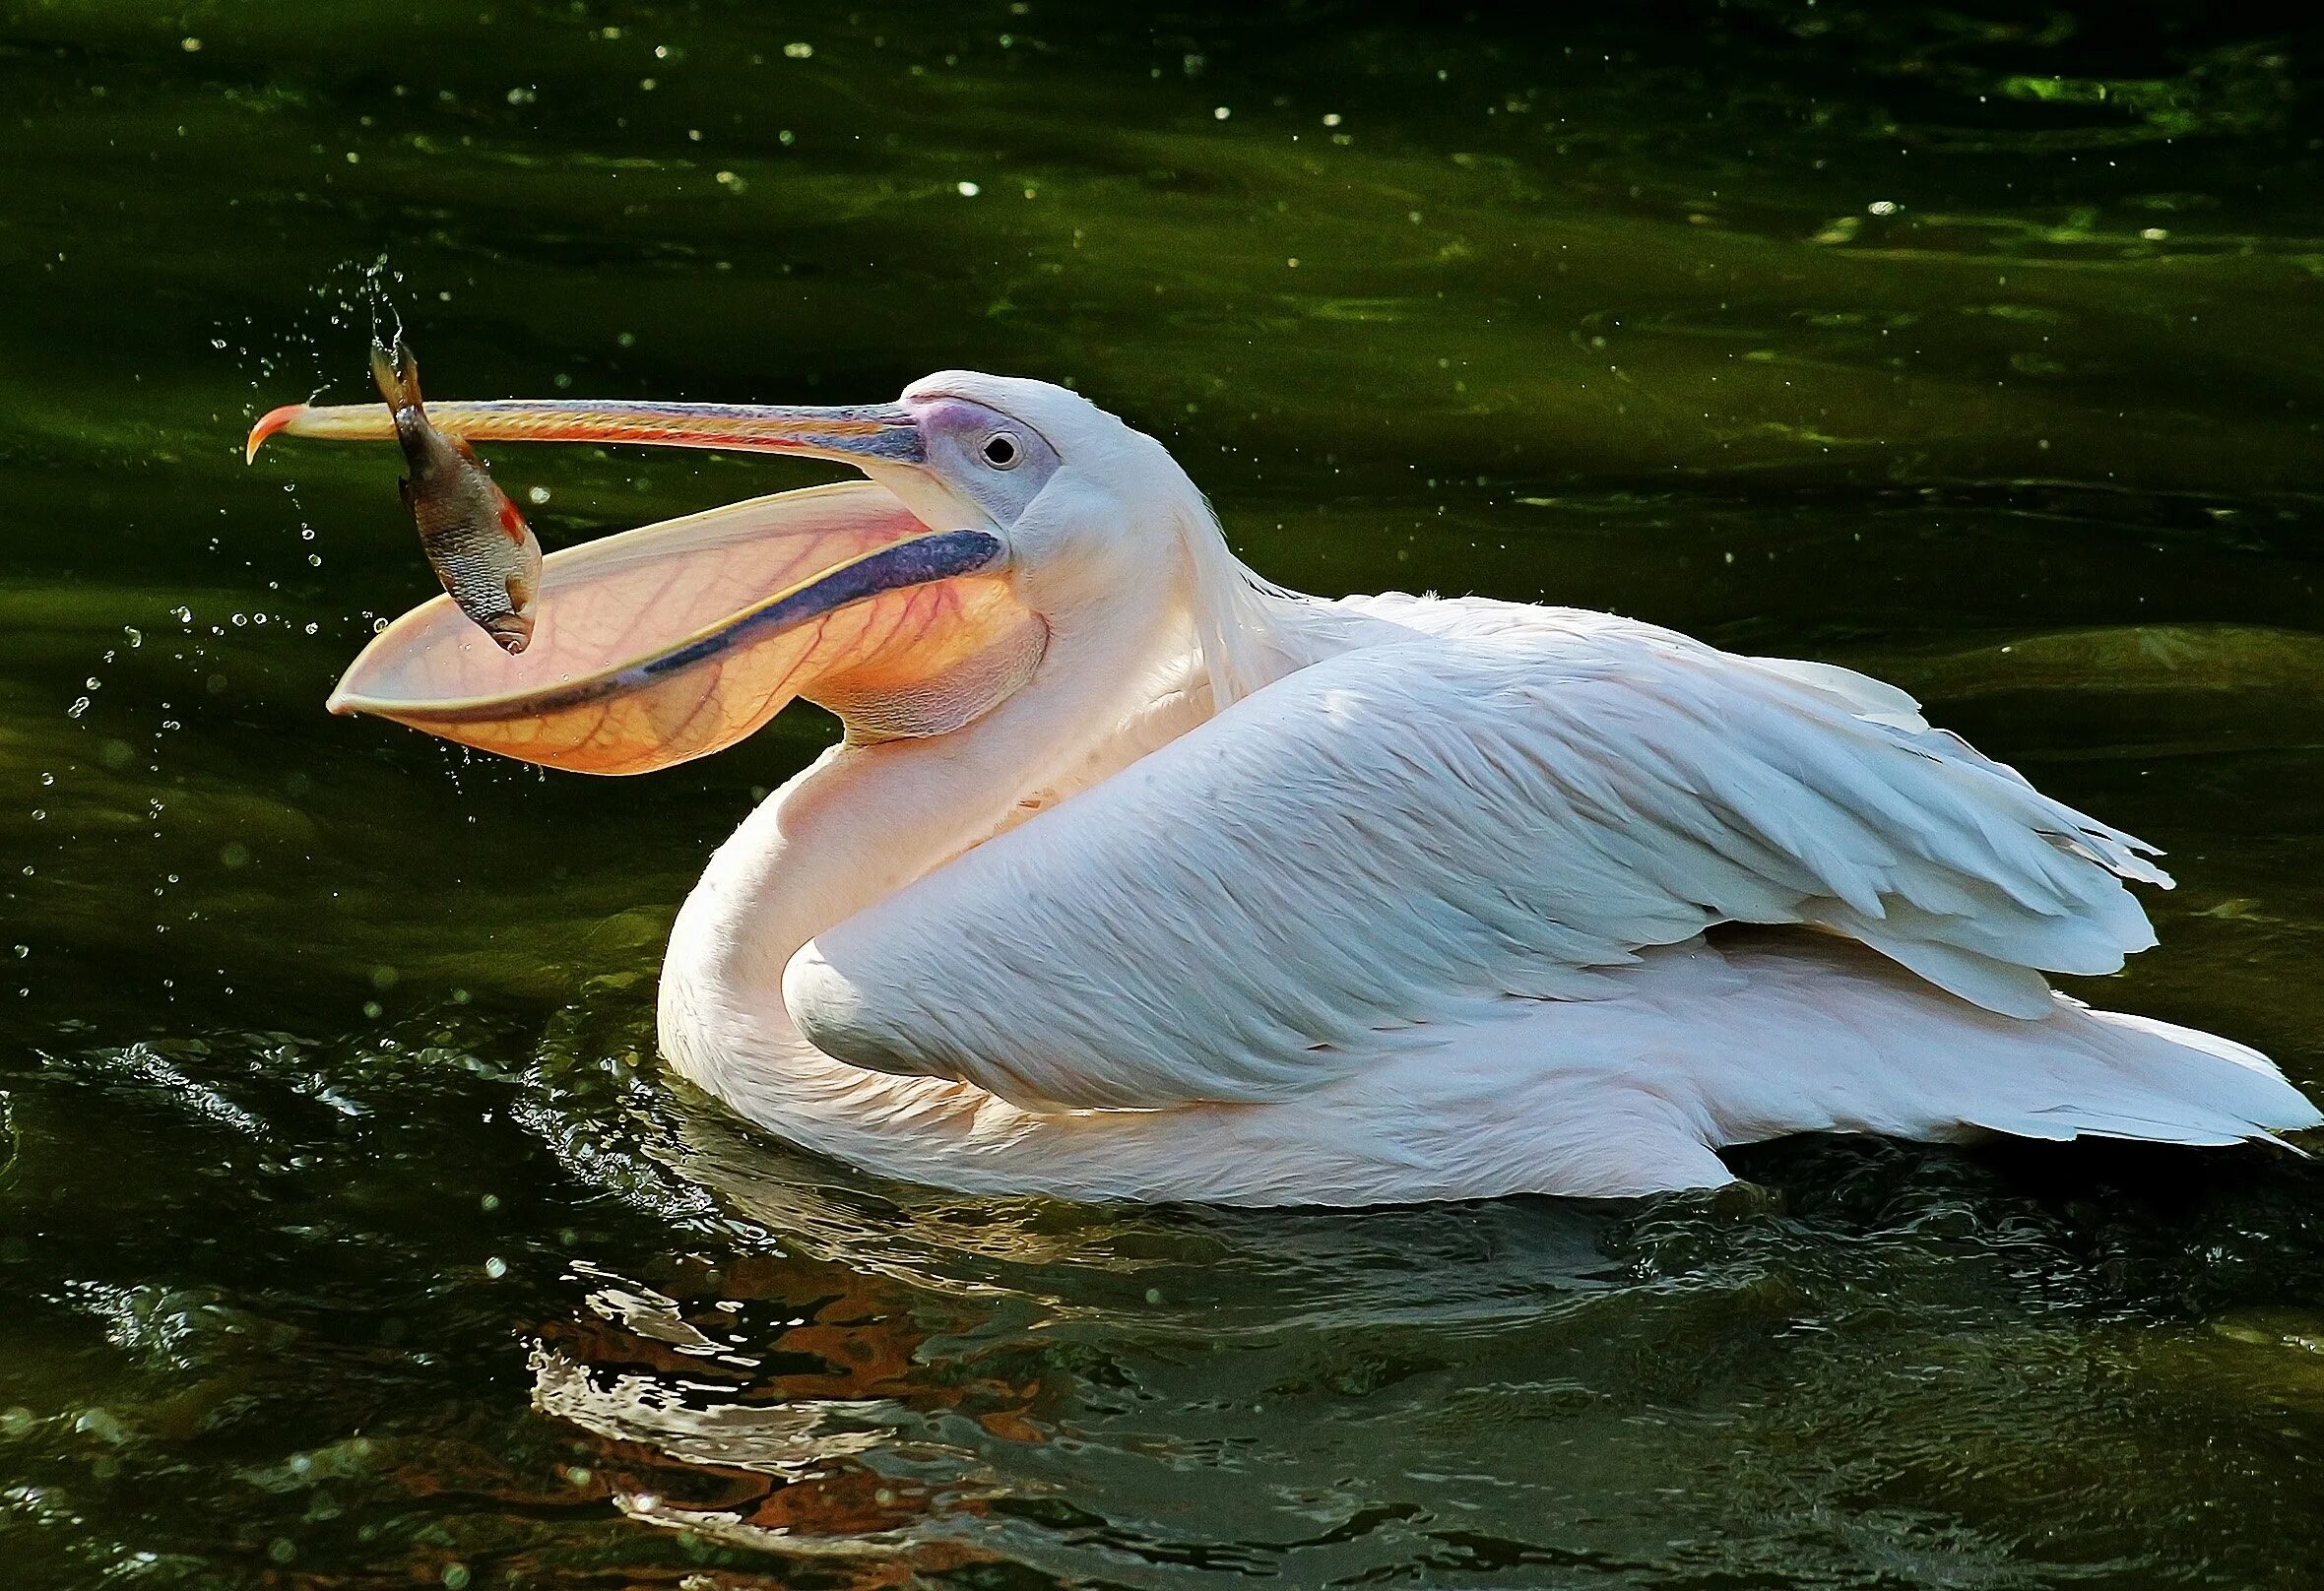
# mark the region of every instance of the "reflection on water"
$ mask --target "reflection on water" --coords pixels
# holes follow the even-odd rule
[[[378,453],[296,446],[242,467],[248,416],[312,389],[361,394],[361,281],[385,274],[442,391],[855,402],[952,363],[1064,378],[1171,443],[1260,569],[1309,590],[1445,589],[1615,607],[1737,645],[1868,666],[2065,797],[2168,846],[2181,888],[2154,904],[2165,948],[2099,991],[2105,1002],[2244,1037],[2324,1083],[2319,780],[2319,38],[2165,5],[2025,8],[1669,0],[1606,15],[1436,17],[1363,2],[1150,13],[1060,0],[822,12],[704,3],[218,9],[64,0],[0,8],[0,256],[11,266],[0,451],[0,1559],[25,1586],[1362,1584],[2300,1586],[2323,1550],[2324,1179],[2290,1157],[1788,1143],[1742,1158],[1765,1197],[1598,1208],[1534,1200],[1334,1216],[1074,1207],[886,1185],[751,1136],[656,1070],[650,1021],[661,937],[712,843],[828,733],[805,709],[730,754],[638,783],[548,779],[318,709],[372,625],[431,591]],[[550,546],[807,478],[766,461],[506,448],[493,461]]]
[[[2153,1154],[2002,1157],[1989,1164],[1873,1144],[1801,1145],[1759,1157],[1775,1202],[1674,1201],[1648,1210],[1531,1201],[1351,1214],[1091,1211],[1026,1201],[991,1207],[913,1189],[878,1189],[747,1137],[707,1105],[680,1107],[654,1151],[768,1235],[774,1253],[657,1266],[650,1281],[578,1271],[587,1295],[570,1320],[543,1328],[533,1359],[536,1404],[597,1434],[622,1509],[704,1540],[787,1554],[885,1555],[917,1570],[1001,1560],[1128,1584],[1262,1574],[1307,1583],[1595,1571],[1683,1584],[1747,1572],[1773,1551],[1802,1580],[2009,1585],[2109,1568],[2134,1520],[2205,1486],[2212,1432],[2322,1413],[2324,1316],[2219,1305],[2255,1281],[2227,1227],[2314,1191],[2214,1182],[2188,1202],[2132,1192],[2172,1167]],[[2077,1525],[2030,1555],[2006,1522],[2025,1496]],[[2304,1502],[2262,1507],[2272,1529],[2302,1528]]]

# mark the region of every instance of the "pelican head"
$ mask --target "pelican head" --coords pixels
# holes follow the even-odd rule
[[[752,499],[566,548],[545,560],[538,629],[525,653],[505,655],[440,596],[387,626],[352,665],[329,700],[333,712],[382,715],[441,736],[546,766],[605,774],[644,772],[718,750],[754,731],[796,695],[833,709],[856,741],[939,735],[977,722],[1031,681],[1062,637],[1202,624],[1199,588],[1246,587],[1201,497],[1161,445],[1068,390],[1034,380],[946,371],[913,383],[895,403],[828,408],[510,401],[431,404],[435,425],[474,442],[549,441],[656,445],[801,455],[852,465],[869,479]],[[275,433],[357,441],[393,438],[383,406],[290,407],[266,414],[250,432],[250,454]]]

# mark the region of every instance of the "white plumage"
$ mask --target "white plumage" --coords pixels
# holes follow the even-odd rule
[[[2050,990],[2044,973],[2108,974],[2155,938],[2125,880],[2168,886],[2144,844],[2057,801],[1924,719],[1904,692],[1832,666],[1733,656],[1654,626],[1573,609],[1390,596],[1320,603],[1271,588],[1234,560],[1200,495],[1160,446],[1061,388],[951,371],[915,385],[897,407],[824,412],[438,405],[469,433],[719,442],[850,458],[887,494],[815,498],[818,519],[953,529],[943,571],[1008,582],[1008,618],[987,618],[1033,667],[997,674],[965,641],[909,637],[926,676],[897,673],[901,606],[862,622],[852,650],[749,614],[605,677],[578,765],[647,766],[656,724],[682,725],[689,756],[763,720],[778,687],[862,709],[882,691],[972,706],[973,721],[914,739],[854,732],[744,821],[679,914],[661,989],[663,1047],[680,1071],[778,1134],[883,1174],[969,1188],[1113,1197],[1341,1204],[1515,1193],[1636,1194],[1728,1180],[1715,1149],[1812,1129],[1949,1139],[1982,1131],[2216,1145],[2318,1124],[2316,1110],[2260,1055],[2219,1038],[2085,1007]],[[378,709],[484,743],[479,720],[512,713],[452,683],[450,708],[404,700]],[[574,574],[564,633],[631,633],[612,581]],[[765,499],[726,538],[642,541],[731,556],[785,512]],[[719,671],[717,647],[780,644],[808,662]],[[525,660],[570,679],[593,659]],[[331,435],[372,423],[314,411]],[[415,677],[391,655],[365,680]]]
[[[1146,1107],[1279,1100],[1497,1015],[1503,1001],[1621,997],[1605,971],[1724,923],[1812,923],[1862,940],[1965,998],[2020,1018],[2046,1014],[2054,1000],[2036,970],[2103,974],[2154,939],[2113,870],[2159,880],[2126,837],[2047,799],[1957,739],[1920,727],[1907,700],[1857,676],[1730,657],[1649,626],[1580,612],[1392,598],[1364,603],[1360,639],[1203,723],[1102,784],[824,931],[790,971],[788,1008],[821,1050],[861,1065],[961,1078],[1025,1107]],[[955,991],[973,985],[1004,997],[963,1002]]]

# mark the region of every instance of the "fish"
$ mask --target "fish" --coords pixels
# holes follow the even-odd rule
[[[423,550],[443,588],[466,616],[511,656],[525,651],[534,633],[543,566],[542,548],[529,525],[465,440],[438,430],[427,418],[420,393],[417,363],[399,331],[391,344],[374,339],[370,359],[373,378],[392,414],[409,476],[400,482],[402,501],[415,520]]]

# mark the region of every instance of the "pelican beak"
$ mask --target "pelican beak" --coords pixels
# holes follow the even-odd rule
[[[871,469],[882,464],[917,465],[925,458],[916,417],[900,405],[822,407],[499,400],[480,402],[429,402],[426,413],[437,428],[472,442],[586,442],[780,453],[827,458]],[[276,434],[343,441],[391,441],[395,435],[392,417],[382,404],[347,406],[289,405],[269,412],[254,424],[246,440],[246,463]]]
[[[544,766],[599,774],[642,773],[720,750],[755,731],[797,695],[833,708],[857,740],[945,732],[979,717],[1028,678],[1046,644],[1047,627],[1011,591],[1005,542],[986,530],[932,528],[875,479],[776,494],[596,540],[545,559],[535,635],[525,653],[506,655],[441,595],[393,622],[356,657],[329,700],[330,711],[383,716],[451,740]],[[551,440],[684,446],[801,454],[850,462],[875,476],[917,470],[924,455],[915,418],[897,405],[840,409],[448,401],[428,405],[436,426],[473,441]],[[385,406],[278,409],[252,429],[251,450],[275,433],[355,440],[393,439]]]

